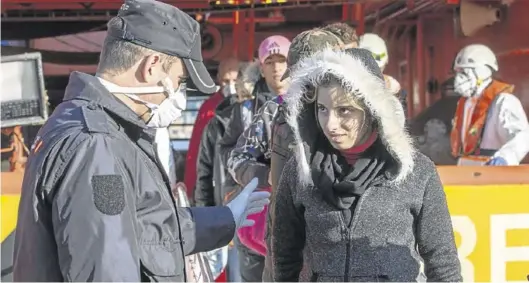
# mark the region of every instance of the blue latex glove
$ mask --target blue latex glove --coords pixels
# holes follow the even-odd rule
[[[485,164],[485,165],[490,166],[506,166],[508,165],[506,160],[504,158],[500,157],[494,157]]]

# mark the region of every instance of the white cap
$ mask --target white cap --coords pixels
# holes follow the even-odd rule
[[[388,62],[389,58],[387,47],[384,40],[379,36],[375,34],[371,33],[366,33],[360,37],[359,42],[359,47],[370,51],[373,55],[379,67],[382,69],[385,67]]]

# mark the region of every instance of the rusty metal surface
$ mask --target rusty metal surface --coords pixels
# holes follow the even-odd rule
[[[1,193],[2,195],[9,194],[20,194],[24,173],[25,172],[2,172],[1,175]]]
[[[529,184],[529,165],[523,165],[521,166],[485,166],[481,167],[469,166],[438,166],[437,168],[444,186],[453,185],[487,185],[518,184]]]
[[[61,1],[52,0],[48,1],[28,0],[7,0],[2,2],[2,22],[51,21],[94,21],[96,20],[105,21],[116,15],[117,11],[123,2],[122,0]],[[371,3],[386,2],[389,0],[290,0],[267,3],[259,1],[241,1],[241,4],[224,4],[216,5],[215,1],[201,0],[203,1],[187,0],[171,0],[166,2],[172,4],[189,13],[226,13],[252,9],[256,11],[262,10],[287,9],[302,7],[323,6],[337,6],[347,3]]]

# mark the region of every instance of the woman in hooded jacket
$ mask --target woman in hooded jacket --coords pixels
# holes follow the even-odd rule
[[[296,142],[295,154],[286,163],[277,188],[274,206],[270,208],[272,225],[269,252],[273,262],[273,279],[278,282],[298,281],[304,259],[312,273],[312,281],[433,281],[462,281],[461,272],[450,218],[442,185],[434,164],[421,153],[416,152],[404,124],[404,113],[399,101],[385,86],[382,73],[369,52],[361,48],[342,51],[325,50],[302,60],[291,73],[291,85],[284,98],[289,110],[286,119],[293,130]],[[424,274],[421,270],[421,261],[424,265]]]

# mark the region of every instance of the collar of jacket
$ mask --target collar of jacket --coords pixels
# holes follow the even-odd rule
[[[229,96],[224,98],[215,109],[215,117],[226,127],[229,122],[233,108],[237,101],[235,96],[231,95]]]
[[[131,109],[108,91],[99,81],[96,77],[82,72],[72,72],[69,78],[69,81],[65,91],[64,101],[73,100],[84,100],[101,107],[105,112],[110,113],[113,120],[119,125],[129,130],[132,130],[136,133],[144,132],[150,139],[154,140],[155,134],[155,129],[147,128],[145,122]]]

